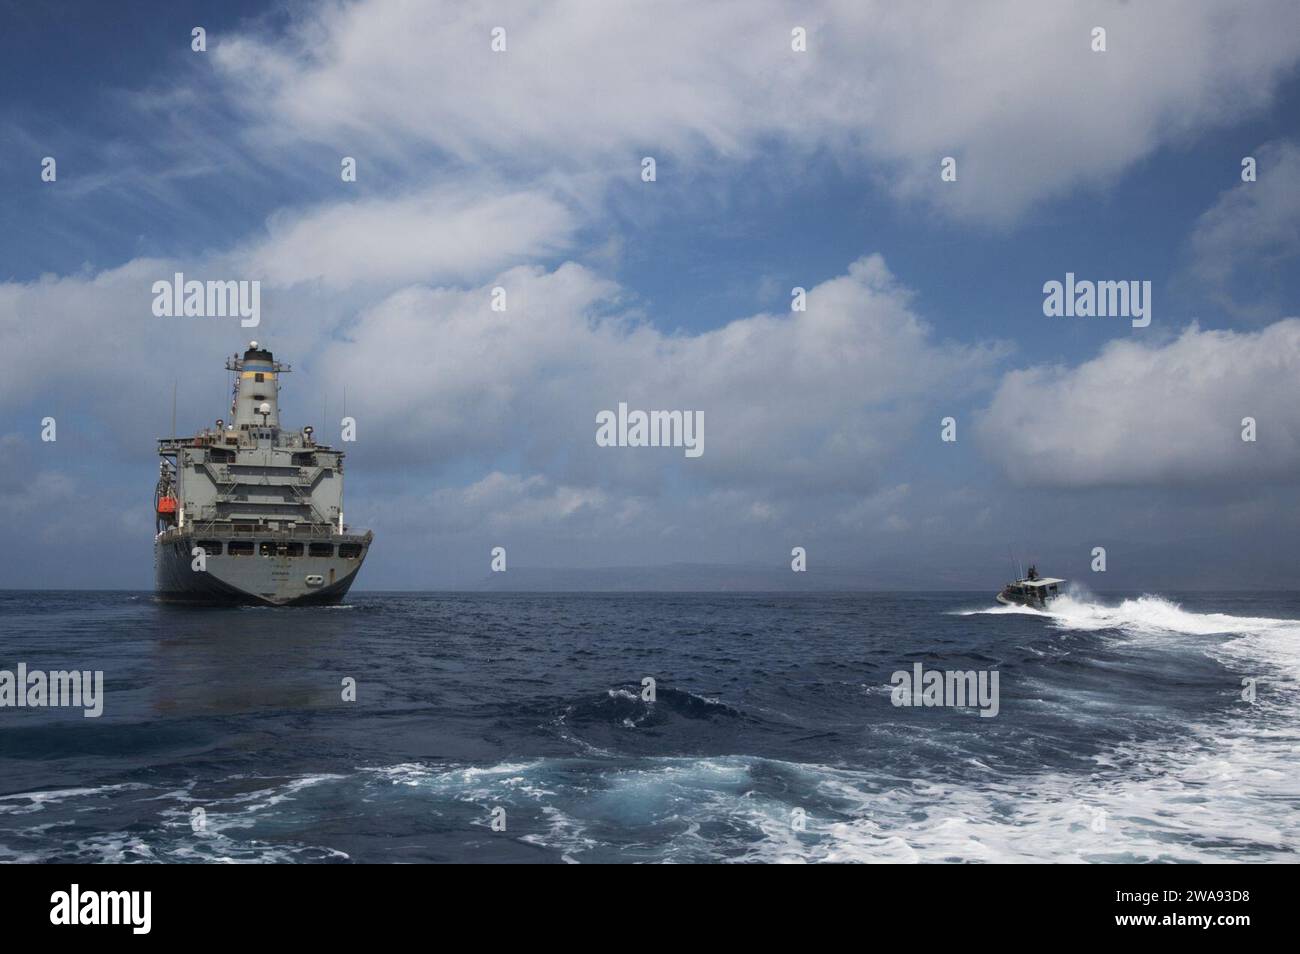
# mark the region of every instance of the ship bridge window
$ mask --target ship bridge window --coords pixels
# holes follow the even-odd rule
[[[349,543],[344,543],[339,545],[338,552],[339,557],[343,559],[355,559],[359,557],[362,549],[361,544]]]
[[[258,372],[255,375],[255,382],[262,382],[265,380],[264,373]]]
[[[232,556],[243,556],[252,555],[254,551],[254,547],[252,541],[231,541],[228,545],[228,553]]]
[[[259,546],[259,552],[261,556],[299,557],[303,555],[304,547],[301,542],[271,541],[262,541]]]

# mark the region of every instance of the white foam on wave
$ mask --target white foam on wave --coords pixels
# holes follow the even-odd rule
[[[1276,770],[1275,752],[1262,751],[1255,741],[1239,738],[1228,741],[1203,739],[1162,759],[1151,749],[1129,753],[1123,764],[1086,775],[1055,773],[980,781],[979,785],[917,785],[901,780],[879,792],[866,776],[820,766],[803,766],[819,789],[849,802],[848,819],[809,819],[809,834],[792,841],[788,818],[778,813],[758,822],[769,837],[746,854],[749,860],[860,862],[1168,862],[1295,861],[1300,828],[1295,810],[1285,807],[1294,800],[1294,787],[1286,774]]]
[[[421,794],[429,794],[469,803],[478,803],[514,792],[533,801],[556,794],[538,782],[539,771],[549,763],[544,759],[528,762],[510,762],[487,766],[458,764],[428,765],[421,763],[402,763],[391,766],[365,767],[361,771],[385,784],[419,789]]]
[[[935,809],[934,819],[946,815],[947,822],[910,822],[905,838],[921,859],[953,856],[994,860],[1143,861],[1297,860],[1296,847],[1300,842],[1300,804],[1296,796],[1295,767],[1300,756],[1300,728],[1295,717],[1300,697],[1300,620],[1193,612],[1162,596],[1146,595],[1111,606],[1075,593],[1056,600],[1048,611],[1000,606],[962,614],[1033,614],[1066,631],[1112,630],[1133,641],[1157,640],[1204,653],[1226,665],[1237,676],[1258,677],[1256,702],[1240,701],[1236,682],[1224,686],[1234,704],[1220,717],[1189,725],[1181,737],[1118,749],[1098,759],[1097,771],[1086,777],[1052,773],[1032,778],[1028,792],[1009,778],[986,790],[956,789],[944,793],[944,809]],[[877,860],[876,833],[865,820],[836,828],[837,847],[825,849],[827,860]],[[1093,831],[1097,812],[1105,812],[1104,831]]]
[[[270,843],[255,836],[260,829],[285,824],[294,827],[301,826],[304,816],[315,814],[315,809],[302,804],[301,797],[310,790],[345,780],[347,776],[331,773],[318,773],[282,779],[235,775],[224,781],[267,783],[257,788],[227,796],[195,797],[192,784],[182,791],[169,793],[178,805],[161,813],[171,828],[188,832],[179,839],[169,838],[151,846],[136,839],[125,856],[116,859],[110,852],[117,847],[114,838],[93,839],[78,846],[82,852],[100,850],[100,861],[133,860],[196,861],[227,863],[254,863],[335,860],[347,860],[347,854],[334,848],[312,844]],[[204,824],[196,830],[193,825],[192,807],[204,808]]]
[[[1073,631],[1114,630],[1131,637],[1225,637],[1220,640],[1201,640],[1192,644],[1223,662],[1239,665],[1261,665],[1285,670],[1293,679],[1300,675],[1300,620],[1241,616],[1219,613],[1199,613],[1186,610],[1178,603],[1157,595],[1145,595],[1111,606],[1078,594],[1060,596],[1047,610],[1005,605],[960,611],[955,615],[1029,615],[1044,619],[1060,630]]]
[[[61,804],[65,801],[107,795],[116,792],[147,788],[144,784],[132,783],[119,784],[58,790],[47,790],[18,793],[0,796],[0,813],[23,814],[40,811],[47,807]]]
[[[1027,615],[1045,617],[1050,615],[1043,611],[1026,606],[998,604],[994,606],[955,611],[949,615],[964,616],[989,615]]]
[[[1257,617],[1244,617],[1218,613],[1197,613],[1186,610],[1178,603],[1156,595],[1144,595],[1135,599],[1125,599],[1117,606],[1112,607],[1095,601],[1064,596],[1053,602],[1045,614],[1062,628],[1079,630],[1118,629],[1135,634],[1176,634],[1196,636],[1253,634],[1265,631],[1286,632],[1300,636],[1300,621]]]
[[[5,831],[5,837],[13,840],[12,845],[0,845],[0,860],[17,861],[69,860],[96,863],[172,862],[193,860],[217,863],[346,860],[347,854],[327,846],[264,841],[255,836],[262,826],[293,828],[318,811],[314,806],[305,805],[299,800],[310,789],[346,780],[344,775],[325,773],[283,778],[235,775],[222,780],[226,783],[238,783],[241,790],[229,795],[195,794],[196,779],[179,788],[160,790],[140,782],[0,795],[0,815],[58,811],[50,825],[27,825]],[[131,804],[164,803],[162,808],[149,807],[137,815],[137,824],[128,830],[108,830],[72,838],[54,838],[54,849],[46,843],[52,831],[70,826],[86,827],[95,813],[131,812]],[[203,824],[195,827],[192,809],[203,807]],[[163,824],[159,830],[141,832],[158,821]],[[248,781],[257,784],[252,790],[245,787]],[[123,793],[138,793],[122,800]]]
[[[1179,736],[1120,746],[1098,756],[1093,771],[1010,775],[986,764],[963,785],[885,777],[877,772],[736,756],[696,759],[655,758],[638,760],[636,767],[601,774],[591,790],[558,785],[564,811],[555,810],[549,832],[529,839],[560,851],[565,860],[609,859],[627,851],[593,837],[592,827],[609,826],[633,832],[641,854],[666,860],[921,862],[1199,862],[1300,860],[1300,809],[1294,780],[1300,741],[1295,714],[1300,697],[1300,620],[1193,612],[1164,597],[1148,595],[1109,605],[1074,593],[1054,603],[1050,612],[1003,606],[967,613],[1032,614],[1063,631],[1113,631],[1122,639],[1205,652],[1234,671],[1260,676],[1259,694],[1254,705],[1236,699],[1236,682],[1224,685],[1231,706],[1187,727]],[[802,804],[837,806],[808,812],[806,831],[795,830],[790,817]],[[773,772],[800,781],[788,786],[767,784]],[[553,767],[545,760],[529,769],[546,776]]]
[[[1159,763],[1148,750],[1126,753],[1121,762],[1087,775],[998,776],[962,786],[884,777],[861,770],[774,761],[745,756],[646,759],[638,767],[608,775],[594,789],[561,789],[562,808],[546,804],[547,830],[522,839],[559,852],[565,861],[620,860],[775,862],[1174,862],[1293,861],[1300,831],[1295,812],[1278,809],[1293,794],[1289,776],[1254,762],[1260,751],[1240,738],[1225,749],[1203,740]],[[796,809],[829,803],[836,809],[807,808],[804,831],[791,824]],[[772,773],[799,780],[795,786],[769,784]],[[597,832],[618,832],[616,839],[603,841]]]
[[[1202,613],[1188,611],[1172,600],[1150,594],[1134,599],[1125,599],[1115,607],[1077,594],[1055,598],[1046,611],[1020,606],[996,606],[957,611],[956,616],[1038,616],[1061,629],[1087,630],[1116,629],[1138,636],[1157,634],[1182,634],[1186,636],[1259,636],[1263,634],[1282,638],[1277,647],[1300,661],[1300,620],[1280,620],[1262,616],[1232,616],[1227,613]]]

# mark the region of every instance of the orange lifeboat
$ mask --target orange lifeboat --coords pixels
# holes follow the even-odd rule
[[[166,496],[159,499],[157,506],[157,512],[160,514],[175,514],[177,507],[177,502],[175,497]]]

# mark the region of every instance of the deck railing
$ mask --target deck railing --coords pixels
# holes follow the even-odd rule
[[[363,533],[339,532],[335,525],[297,525],[291,530],[287,529],[271,530],[267,528],[251,529],[237,529],[225,523],[199,521],[190,523],[182,528],[171,528],[159,535],[160,542],[167,543],[188,534],[199,536],[207,534],[225,539],[258,540],[283,540],[364,539],[373,536],[369,530]]]

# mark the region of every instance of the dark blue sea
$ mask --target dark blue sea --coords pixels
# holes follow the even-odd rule
[[[1072,594],[1048,613],[999,607],[985,594],[354,594],[339,608],[195,610],[159,606],[144,592],[0,592],[0,670],[103,670],[103,715],[89,720],[78,709],[0,708],[0,861],[123,862],[1292,862],[1300,842],[1300,597],[1296,594]],[[918,664],[929,669],[999,673],[998,715],[981,717],[978,706],[894,706],[891,677]],[[342,700],[344,679],[356,680],[356,701]]]

